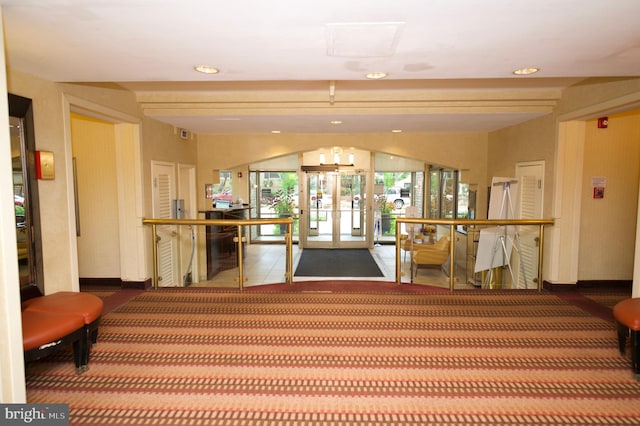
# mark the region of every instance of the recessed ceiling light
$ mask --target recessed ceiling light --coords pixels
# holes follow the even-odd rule
[[[337,125],[344,123],[340,120],[333,120],[329,123],[336,125]]]
[[[219,69],[216,68],[211,66],[203,65],[202,65],[193,66],[195,70],[201,73],[210,74],[215,74],[219,73]]]
[[[394,129],[390,131],[393,133],[400,133],[403,131],[400,129]]]
[[[388,76],[388,74],[384,72],[371,72],[373,73],[368,73],[364,76],[368,79],[380,79],[384,78]]]
[[[278,130],[272,130],[271,133],[274,134],[279,134],[282,132]]]
[[[513,74],[518,75],[528,75],[536,73],[541,70],[540,69],[535,67],[527,67],[525,68],[518,69],[514,71],[513,70]]]

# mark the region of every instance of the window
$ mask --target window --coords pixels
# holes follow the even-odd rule
[[[250,191],[250,201],[253,206],[259,206],[251,211],[251,218],[269,218],[293,216],[294,220],[293,234],[298,235],[298,221],[297,217],[298,209],[298,177],[296,171],[251,171],[249,175]],[[251,237],[252,241],[258,240],[264,237],[281,235],[281,227],[277,225],[262,225],[253,227]]]
[[[450,169],[431,169],[429,176],[430,177],[429,188],[429,213],[431,218],[452,219],[459,218],[458,209],[459,205],[458,201],[461,191],[458,184],[458,171]],[[468,194],[468,189],[466,192],[462,190],[463,194]],[[466,215],[466,206],[464,209]]]
[[[393,205],[392,209],[398,212],[408,206],[413,205],[412,200],[412,172],[375,172],[376,192],[376,199],[378,200],[382,197],[386,203]]]
[[[220,177],[219,184],[214,184],[212,190],[212,196],[213,202],[215,205],[216,200],[228,201],[233,202],[232,183],[232,175],[231,171],[220,171]]]

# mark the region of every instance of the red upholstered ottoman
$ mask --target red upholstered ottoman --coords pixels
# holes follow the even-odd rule
[[[65,346],[72,343],[76,370],[79,373],[83,372],[82,357],[84,350],[83,346],[85,338],[85,325],[83,320],[79,315],[63,313],[53,313],[34,311],[22,311],[22,320],[23,347],[25,362],[33,361],[44,357]]]
[[[88,369],[90,350],[92,344],[97,342],[98,328],[103,309],[103,301],[98,297],[89,293],[73,292],[58,292],[53,294],[26,300],[22,305],[23,311],[34,311],[50,313],[61,313],[77,315],[82,319],[84,326],[85,334],[81,364],[84,369]]]
[[[613,309],[613,314],[617,323],[618,331],[618,338],[619,348],[621,355],[625,355],[626,339],[629,335],[632,355],[632,368],[637,377],[640,381],[640,298],[631,298],[622,301],[616,304]]]

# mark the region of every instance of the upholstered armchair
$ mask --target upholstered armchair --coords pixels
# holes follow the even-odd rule
[[[422,246],[422,242],[423,236],[420,234],[414,236],[412,242],[411,236],[403,233],[400,237],[401,248],[404,252],[404,261],[406,261],[407,252],[411,252],[413,246],[413,250],[417,250],[418,246]]]
[[[434,244],[424,244],[419,246],[419,248],[414,247],[414,251],[412,254],[412,277],[417,275],[417,270],[419,266],[440,267],[446,262],[449,257],[450,247],[450,236],[443,236]]]

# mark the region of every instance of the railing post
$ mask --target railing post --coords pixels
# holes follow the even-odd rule
[[[437,225],[443,225],[450,226],[449,235],[451,242],[449,252],[450,265],[449,284],[450,291],[453,291],[455,287],[456,273],[455,250],[456,238],[456,230],[458,225],[491,226],[508,226],[539,225],[538,267],[537,274],[538,286],[538,291],[543,291],[543,265],[544,243],[544,229],[546,225],[553,225],[554,221],[550,219],[542,219],[520,220],[516,219],[508,220],[489,220],[485,219],[475,220],[464,219],[460,220],[452,219],[404,218],[398,218],[396,230],[396,282],[401,283],[400,243],[399,224],[417,224],[426,222]]]
[[[152,242],[153,240],[152,249],[153,273],[153,280],[152,285],[154,290],[158,290],[158,251],[157,247],[158,241],[157,233],[156,224],[152,224]]]
[[[455,276],[455,245],[456,241],[455,237],[455,225],[451,224],[450,227],[450,252],[449,256],[450,261],[449,270],[449,287],[451,292],[455,291],[454,290]]]
[[[396,220],[395,241],[396,253],[395,257],[396,267],[396,283],[401,284],[401,255],[400,232],[400,226]]]
[[[244,265],[243,254],[244,256],[243,250],[243,246],[244,238],[242,232],[242,225],[238,224],[237,227],[237,236],[236,238],[238,258],[238,272],[239,290],[242,291],[244,283],[244,271],[243,269]]]
[[[287,224],[287,229],[285,238],[286,252],[286,276],[285,280],[287,284],[293,284],[293,274],[292,267],[293,261],[292,246],[292,242],[293,222]]]
[[[544,236],[544,225],[540,224],[539,236],[538,259],[538,289],[539,292],[542,291],[543,285],[542,274],[543,268]]]

